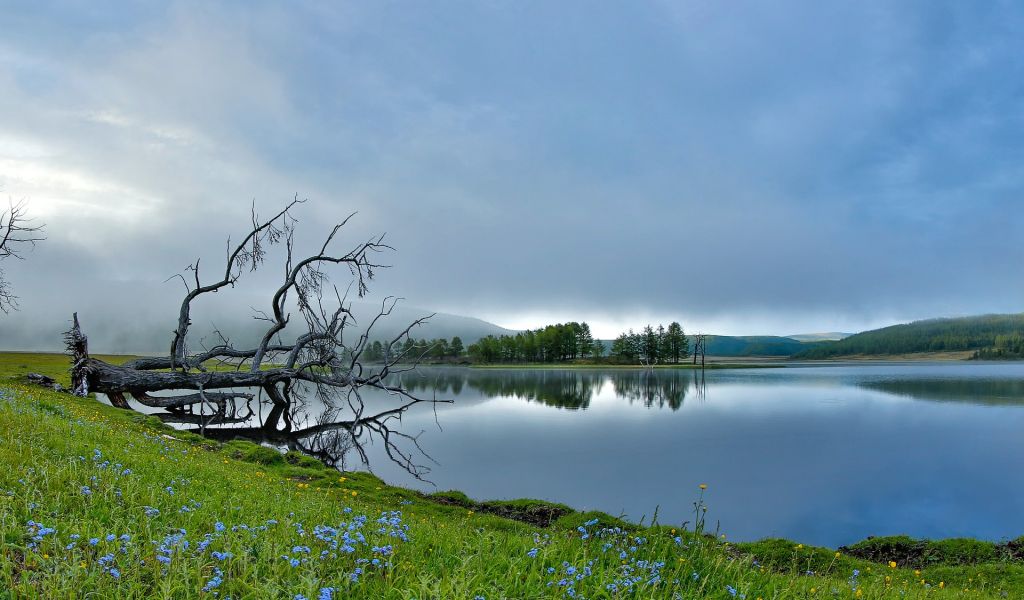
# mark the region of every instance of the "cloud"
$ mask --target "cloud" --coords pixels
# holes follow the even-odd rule
[[[252,201],[265,212],[297,195],[311,199],[300,214],[311,241],[354,209],[360,212],[349,233],[353,241],[384,230],[398,250],[377,289],[407,297],[416,305],[525,325],[529,319],[576,318],[604,322],[609,329],[654,319],[680,319],[696,328],[763,333],[845,329],[934,315],[1019,310],[1021,257],[1024,115],[1020,100],[1023,10],[1007,4],[968,10],[953,3],[810,3],[785,7],[765,2],[596,6],[591,3],[417,6],[311,3],[292,5],[181,2],[114,13],[77,5],[11,10],[0,54],[0,179],[4,193],[22,198],[49,224],[50,240],[23,265],[4,265],[23,298],[22,319],[42,318],[27,301],[52,294],[52,281],[74,280],[83,290],[110,280],[132,283],[123,296],[105,298],[114,313],[132,309],[131,290],[156,285],[199,256],[212,263],[222,254],[225,236],[244,228]]]

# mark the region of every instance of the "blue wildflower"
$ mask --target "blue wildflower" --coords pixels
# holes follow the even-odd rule
[[[202,590],[207,591],[213,590],[221,585],[223,581],[223,573],[220,568],[214,567],[214,575],[205,585]]]

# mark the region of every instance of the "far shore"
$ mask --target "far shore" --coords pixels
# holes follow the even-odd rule
[[[972,361],[973,351],[932,352],[891,355],[853,355],[822,359],[797,359],[787,356],[706,356],[704,368],[710,370],[733,369],[830,366],[877,364],[925,363],[931,362],[950,363],[1006,363],[1015,361]],[[505,363],[475,364],[467,362],[449,362],[441,363],[421,362],[420,367],[457,367],[477,369],[644,369],[645,365],[633,364],[591,363]],[[0,350],[0,366],[18,372],[19,363],[30,356],[47,361],[55,366],[58,361],[68,361],[68,356],[57,351]],[[691,357],[687,362],[676,364],[658,364],[646,368],[696,370],[703,368],[700,362],[694,364]],[[96,358],[116,364],[145,355],[144,354],[95,354]]]

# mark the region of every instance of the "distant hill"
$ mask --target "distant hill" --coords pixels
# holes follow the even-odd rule
[[[131,354],[155,354],[167,352],[174,326],[172,313],[157,316],[149,313],[141,318],[127,319],[107,311],[83,311],[81,315],[90,343],[90,350],[96,353]],[[61,332],[69,327],[67,315],[54,315],[51,319],[20,320],[16,316],[0,320],[0,350],[41,351],[63,351]],[[250,311],[213,311],[200,313],[189,335],[191,347],[197,348],[217,341],[211,334],[214,326],[230,334],[235,347],[255,347],[266,328],[266,323],[252,319]],[[427,339],[460,337],[466,345],[488,335],[508,335],[516,332],[477,318],[439,313],[409,333],[416,339]],[[392,339],[415,319],[431,314],[429,310],[398,305],[392,314],[375,325],[371,339]],[[377,305],[360,302],[352,304],[356,322],[345,336],[359,335],[378,309]],[[293,319],[297,327],[299,319]]]
[[[760,356],[785,357],[817,346],[821,342],[802,342],[791,337],[771,336],[738,336],[708,335],[706,339],[707,344],[706,355],[718,357],[749,357]],[[604,346],[606,356],[610,353],[613,340],[600,340]],[[688,336],[691,352],[695,344],[694,336]]]
[[[710,356],[734,357],[747,356],[788,356],[804,351],[817,345],[813,342],[804,342],[790,337],[770,336],[731,336],[709,335],[706,339],[706,354]],[[690,344],[692,349],[695,343],[691,337]]]
[[[976,351],[984,358],[1011,358],[1019,356],[1024,342],[1024,313],[1018,314],[1000,314],[966,317],[923,320],[859,333],[835,342],[826,342],[796,354],[793,358],[808,359],[820,359],[858,355],[893,355],[928,352]]]
[[[820,333],[813,333],[789,335],[784,337],[803,342],[811,342],[836,341],[855,335],[854,333],[836,332],[824,332]]]

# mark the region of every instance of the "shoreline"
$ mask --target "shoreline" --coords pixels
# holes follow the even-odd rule
[[[335,523],[342,508],[356,515],[397,514],[411,526],[398,551],[403,568],[373,580],[371,573],[342,589],[345,597],[424,596],[423,580],[452,586],[439,597],[554,597],[544,591],[549,572],[590,547],[587,538],[614,531],[593,547],[595,560],[602,560],[601,543],[644,538],[646,545],[625,543],[605,562],[592,562],[594,576],[612,582],[621,567],[618,552],[626,552],[629,561],[665,561],[664,586],[679,585],[684,598],[721,598],[728,586],[744,590],[748,597],[811,598],[817,590],[847,586],[852,572],[868,598],[881,598],[898,585],[908,599],[958,597],[960,589],[980,587],[984,593],[970,597],[996,598],[1024,588],[1024,536],[997,542],[959,538],[924,540],[899,536],[877,537],[832,549],[779,538],[736,543],[699,526],[630,523],[597,511],[582,512],[558,503],[529,499],[477,501],[458,491],[425,493],[390,485],[366,471],[339,471],[296,451],[285,453],[242,439],[221,442],[169,427],[154,417],[110,407],[100,402],[22,384],[0,363],[0,422],[8,433],[0,443],[0,455],[10,467],[4,485],[18,502],[0,503],[0,511],[15,510],[1,528],[7,539],[22,539],[25,522],[41,521],[57,531],[26,551],[0,553],[0,585],[29,596],[92,592],[102,597],[151,595],[167,582],[150,544],[170,531],[190,532],[193,544],[211,544],[222,558],[188,555],[172,556],[175,578],[188,582],[191,597],[215,580],[225,593],[242,594],[253,572],[264,573],[257,581],[313,597],[307,581],[323,581],[342,592],[338,571],[304,562],[303,548],[319,543],[298,533],[304,524]],[[101,547],[107,531],[133,536],[121,571],[112,579],[107,558],[84,542],[92,535]],[[268,551],[252,550],[246,536],[217,535],[252,522],[245,519],[264,519],[275,524],[263,534]],[[43,366],[64,385],[63,365],[52,359]],[[672,597],[671,591],[650,589],[643,597]],[[280,557],[292,547],[293,568]],[[4,571],[26,573],[21,579],[6,578]],[[698,507],[703,504],[703,490],[694,490]],[[109,473],[108,463],[131,471]],[[374,557],[368,544],[357,556]],[[451,571],[451,560],[463,561],[459,571]],[[43,525],[28,525],[38,538]],[[691,573],[700,573],[700,585],[695,588]],[[918,579],[944,585],[925,588]],[[19,501],[22,496],[35,499],[31,506]],[[310,573],[296,580],[298,570]]]

